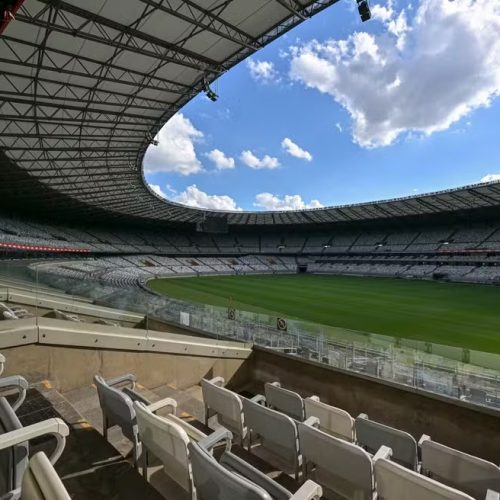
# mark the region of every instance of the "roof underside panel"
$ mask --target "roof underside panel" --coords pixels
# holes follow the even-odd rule
[[[51,216],[138,219],[174,223],[197,223],[208,214],[226,218],[231,225],[282,225],[358,221],[495,206],[500,204],[500,189],[497,184],[473,186],[456,191],[377,203],[291,212],[228,213],[188,208],[158,198],[144,183],[142,165],[145,152],[162,126],[184,105],[202,90],[204,80],[211,82],[242,60],[309,17],[334,4],[335,0],[100,0],[26,0],[0,37],[0,166],[1,170],[0,205]]]

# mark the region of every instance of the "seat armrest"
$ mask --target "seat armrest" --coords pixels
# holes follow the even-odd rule
[[[177,405],[177,401],[172,398],[168,397],[160,400],[147,405],[148,410],[149,410],[153,413],[154,413],[160,409],[167,407],[171,407],[171,411],[168,413],[176,414]]]
[[[0,376],[3,373],[4,369],[5,360],[5,356],[1,354],[0,355]]]
[[[264,395],[258,394],[250,399],[251,401],[259,404],[266,405],[266,399]]]
[[[319,418],[314,416],[310,416],[303,422],[304,424],[309,426],[312,427],[319,428],[320,426],[320,420]]]
[[[13,410],[16,411],[21,405],[24,401],[26,396],[26,392],[29,385],[27,381],[24,377],[17,375],[13,376],[5,377],[0,379],[0,389],[15,388],[18,390],[18,397],[16,401],[11,405]]]
[[[313,395],[309,397],[309,399],[316,402],[320,402],[320,397],[315,395]]]
[[[290,500],[318,500],[322,497],[323,493],[321,486],[311,480],[307,480],[291,498]]]
[[[69,434],[69,429],[66,423],[61,418],[51,418],[46,420],[0,435],[0,450],[8,448],[44,435],[52,435],[56,438],[57,442],[56,448],[50,458],[50,463],[55,464],[63,452],[65,444],[65,439]]]
[[[487,493],[485,499],[486,500],[500,500],[500,493],[489,489],[488,488]]]
[[[392,450],[389,446],[382,445],[373,457],[373,462],[375,463],[378,459],[382,458],[387,459],[389,460],[392,456]]]
[[[132,389],[128,387],[123,387],[122,392],[128,396],[129,396],[132,401],[137,401],[141,402],[147,406],[151,405],[151,401],[144,397],[139,393]]]
[[[276,381],[269,383],[271,385],[276,387],[281,388],[281,386],[280,382]]]
[[[135,388],[136,378],[137,377],[133,374],[129,373],[130,374],[125,374],[105,380],[108,385],[112,387],[126,382],[130,384],[133,390]]]
[[[197,443],[204,449],[209,452],[219,443],[225,441],[226,445],[226,450],[230,452],[233,436],[233,434],[227,429],[223,427],[219,427],[219,428],[205,438]]]
[[[223,387],[225,383],[225,379],[222,377],[220,375],[209,380],[209,382],[217,386],[222,387]]]
[[[368,415],[365,413],[360,413],[356,418],[363,419],[369,420],[367,419],[369,419]]]
[[[423,442],[432,440],[431,439],[431,437],[425,434],[423,434],[420,438],[418,442],[418,448],[420,448],[423,443]]]

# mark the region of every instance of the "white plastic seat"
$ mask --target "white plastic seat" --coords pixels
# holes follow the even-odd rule
[[[322,486],[326,498],[357,500],[372,500],[376,498],[372,460],[369,454],[360,447],[328,434],[312,426],[317,423],[317,419],[313,417],[298,425],[300,449],[302,454],[304,476],[309,477]]]
[[[243,410],[246,423],[248,427],[248,449],[251,450],[252,442],[254,438],[259,438],[260,444],[265,450],[278,459],[280,467],[290,468],[295,474],[295,478],[298,479],[301,460],[299,448],[297,425],[293,419],[282,413],[264,406],[253,400],[243,398]],[[258,399],[257,395],[254,399]]]
[[[218,422],[223,426],[228,429],[243,442],[247,434],[247,429],[244,421],[243,408],[241,398],[235,393],[223,387],[224,381],[223,377],[217,377],[211,380],[203,379],[201,381],[202,392],[205,408],[205,424],[208,425],[208,420],[212,414],[217,415]]]
[[[326,433],[349,442],[354,442],[354,420],[350,414],[344,410],[332,406],[320,401],[317,395],[304,399],[305,414],[306,420],[313,416],[319,419],[319,429]]]
[[[188,446],[192,459],[193,477],[199,500],[235,500],[239,499],[250,500],[320,500],[322,493],[322,487],[308,480],[294,495],[282,486],[231,452],[230,443],[233,435],[229,431],[221,427],[211,435],[198,443],[191,442]],[[211,453],[212,447],[223,440],[226,440],[226,449],[221,456],[218,463]]]
[[[374,469],[378,495],[379,500],[473,500],[473,498],[466,494],[408,469],[386,458],[380,458],[375,460]]]
[[[148,452],[150,452],[163,463],[165,473],[191,495],[192,500],[196,498],[196,493],[193,484],[188,445],[190,441],[196,442],[207,437],[204,433],[173,415],[161,416],[155,415],[149,407],[137,401],[134,404],[141,443],[143,464],[143,475],[147,479]],[[174,412],[176,407],[176,401],[172,399],[168,402],[164,400],[165,406],[169,406]]]
[[[420,440],[420,444],[422,460],[421,464],[423,473],[434,479],[466,493],[476,499],[484,499],[489,489],[500,493],[500,468],[493,463],[433,441],[429,437],[424,435]]]
[[[305,417],[304,414],[304,403],[302,398],[298,393],[281,387],[280,382],[273,382],[271,383],[266,383],[264,387],[266,402],[268,406],[281,412],[299,421],[303,421]]]
[[[371,454],[374,455],[381,446],[388,446],[392,451],[391,460],[412,470],[418,471],[418,448],[416,440],[408,433],[369,419],[366,414],[361,414],[355,419],[356,437],[356,443]]]

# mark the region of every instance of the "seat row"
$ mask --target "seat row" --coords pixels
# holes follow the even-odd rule
[[[220,424],[228,429],[251,451],[257,441],[268,455],[275,458],[275,463],[299,477],[299,468],[303,478],[311,478],[322,486],[325,496],[330,498],[365,499],[381,498],[389,500],[414,499],[471,499],[500,498],[500,468],[494,464],[431,440],[429,436],[422,436],[419,443],[408,433],[371,420],[364,413],[354,419],[345,411],[322,402],[315,396],[304,399],[297,393],[281,387],[279,383],[265,383],[265,395],[258,395],[251,399],[244,398],[224,387],[222,378],[201,381],[205,408],[206,422],[211,415],[216,415]]]

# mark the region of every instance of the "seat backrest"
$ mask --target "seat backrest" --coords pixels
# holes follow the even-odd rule
[[[243,397],[243,410],[246,424],[249,430],[259,435],[262,442],[262,446],[285,461],[289,465],[296,468],[299,460],[298,439],[297,427],[294,420],[280,412],[266,407]]]
[[[287,389],[282,388],[278,383],[266,383],[264,387],[266,401],[269,406],[299,421],[304,421],[304,403],[302,397],[297,393]]]
[[[329,405],[316,399],[311,398],[307,398],[304,400],[305,410],[305,415],[306,419],[312,416],[318,418],[320,422],[319,427],[323,432],[345,440],[351,443],[354,439],[354,420],[349,413],[341,409]]]
[[[375,461],[374,467],[377,490],[379,500],[474,500],[466,494],[419,474],[391,461],[384,458],[381,458]]]
[[[142,403],[134,403],[140,439],[143,445],[157,457],[163,463],[165,473],[169,476],[187,491],[190,491],[191,476],[188,449],[187,446],[190,440],[185,431],[178,425],[169,419],[158,416],[154,414]]]
[[[303,459],[307,468],[314,466],[311,475],[313,480],[322,486],[325,492],[325,496],[330,497],[328,493],[333,492],[332,496],[360,500],[372,500],[374,487],[372,461],[369,455],[361,448],[353,444],[337,438],[304,423],[298,423],[300,447]]]
[[[8,492],[20,487],[23,475],[28,465],[29,447],[28,441],[0,451],[0,496],[4,495]],[[9,403],[4,397],[0,397],[0,431],[2,434],[19,429],[23,427],[14,411]]]
[[[137,428],[135,412],[131,398],[121,391],[109,386],[101,376],[95,375],[94,380],[96,385],[101,408],[108,421],[108,426],[118,425],[122,430],[123,434],[129,439],[134,440],[137,432]]]
[[[423,472],[436,480],[462,491],[475,498],[484,499],[488,489],[495,491],[500,492],[500,468],[494,464],[487,461],[446,446],[428,439],[421,442],[422,466]]]
[[[21,494],[22,500],[71,500],[71,499],[61,480],[54,469],[44,452],[38,452],[30,459],[29,466],[25,473],[22,481]]]
[[[360,415],[355,419],[356,440],[357,444],[362,447],[371,454],[374,455],[380,447],[384,445],[392,449],[392,453],[391,460],[404,466],[412,470],[417,470],[418,462],[418,449],[416,440],[408,433],[368,419],[367,415]]]
[[[241,438],[245,437],[246,431],[244,424],[242,409],[242,403],[240,397],[235,393],[225,388],[216,385],[206,379],[202,379],[201,384],[204,403],[206,407],[217,413],[219,423]]]
[[[228,470],[221,465],[201,447],[195,443],[189,443],[188,447],[191,459],[194,484],[197,492],[197,497],[202,500],[232,500],[236,499],[253,500],[271,500],[271,496],[266,491],[242,477]]]

